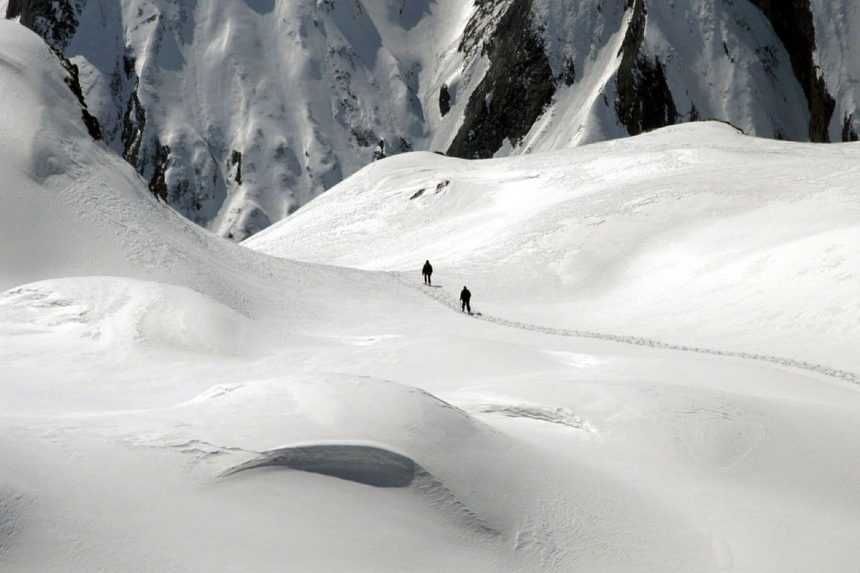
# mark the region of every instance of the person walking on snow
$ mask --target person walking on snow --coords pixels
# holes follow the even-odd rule
[[[462,290],[460,295],[461,307],[461,311],[466,312],[467,310],[469,314],[472,314],[470,303],[471,293],[465,285]]]
[[[422,274],[424,278],[424,283],[427,285],[431,285],[431,277],[433,270],[433,268],[429,261],[430,260],[426,260],[423,266],[422,270]]]

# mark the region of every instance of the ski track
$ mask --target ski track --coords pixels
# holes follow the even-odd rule
[[[658,349],[702,354],[772,363],[781,366],[809,371],[855,384],[860,385],[860,374],[806,361],[764,354],[699,347],[670,343],[645,337],[630,336],[583,330],[549,327],[511,320],[481,313],[474,313],[470,317],[502,326],[537,332],[557,336],[587,338]],[[460,312],[458,301],[454,300],[441,289],[428,289],[403,278],[402,272],[389,273],[402,285],[416,290],[439,303],[455,311]]]

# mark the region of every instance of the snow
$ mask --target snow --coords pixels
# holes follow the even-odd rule
[[[853,246],[860,237],[856,168],[860,147],[850,144],[821,147],[749,138],[722,124],[702,123],[667,129],[636,138],[582,147],[576,150],[475,163],[427,154],[404,155],[370,167],[283,222],[245,242],[251,248],[294,259],[370,269],[412,270],[415,258],[429,258],[444,275],[449,296],[455,297],[461,284],[469,284],[480,307],[491,314],[540,325],[649,337],[670,343],[793,357],[858,372],[860,364],[851,350],[860,336],[860,307],[855,293],[860,261]]]
[[[210,2],[169,2],[165,0],[130,0],[122,2],[80,2],[74,5],[79,22],[63,51],[78,67],[88,106],[99,119],[111,148],[128,152],[148,182],[154,176],[155,155],[162,145],[170,148],[166,177],[171,203],[181,214],[217,233],[238,241],[279,220],[371,162],[380,140],[385,140],[388,156],[407,150],[447,151],[463,123],[468,101],[491,66],[480,44],[494,33],[493,21],[470,41],[476,44],[467,54],[459,51],[467,23],[475,14],[475,3],[456,0],[381,0]],[[749,134],[803,141],[809,138],[809,109],[788,54],[763,13],[750,2],[716,3],[712,0],[689,0],[685,2],[652,2],[648,7],[641,57],[660,60],[680,122],[694,116],[729,121]],[[619,53],[633,13],[628,0],[532,0],[531,27],[540,38],[555,78],[561,78],[572,63],[575,79],[570,86],[558,79],[554,98],[521,141],[509,142],[496,152],[499,157],[554,150],[628,136],[615,111]],[[858,8],[853,0],[815,0],[810,3],[816,29],[816,59],[836,106],[829,128],[831,141],[840,141],[843,122],[856,112]],[[452,109],[442,118],[438,98],[443,84],[449,87]],[[125,125],[130,117],[141,130],[139,152],[133,152],[133,125]],[[241,179],[236,176],[234,153],[241,153]],[[511,4],[498,2],[494,19]]]
[[[472,163],[420,152],[379,161],[247,245],[256,249],[311,262],[293,262],[220,240],[156,201],[129,166],[87,135],[58,63],[37,37],[12,23],[0,23],[0,290],[0,561],[3,571],[456,571],[845,571],[859,558],[860,498],[856,485],[860,395],[855,384],[803,360],[855,371],[857,244],[856,146],[812,147],[743,138],[725,126],[699,125],[563,152]],[[638,336],[652,332],[672,342],[780,354],[796,364],[654,346]],[[446,306],[467,278],[481,317],[465,317]],[[592,324],[628,337],[614,341],[572,333]],[[421,287],[418,266],[429,257],[438,288]]]
[[[830,128],[830,136],[833,141],[840,141],[842,124],[847,117],[854,116],[852,124],[854,131],[858,132],[857,113],[860,96],[857,92],[857,84],[860,77],[860,49],[854,39],[860,26],[860,5],[849,0],[814,0],[811,4],[816,32],[816,45],[815,60],[820,69],[830,94],[834,97],[835,107]]]
[[[166,175],[172,203],[181,213],[219,234],[239,240],[281,218],[369,162],[381,138],[386,141],[388,153],[399,152],[402,138],[410,146],[423,149],[428,135],[418,92],[434,89],[432,97],[438,98],[437,57],[446,61],[445,70],[454,70],[461,60],[456,55],[457,30],[464,25],[470,6],[458,1],[423,2],[375,1],[368,8],[359,0],[328,2],[227,2],[183,3],[136,0],[122,3],[84,3],[78,26],[65,52],[79,68],[89,107],[102,123],[108,141],[118,153],[124,151],[124,122],[132,93],[136,93],[146,114],[139,163],[147,181],[152,177],[152,158],[156,144],[169,146],[172,156]],[[243,154],[241,182],[231,170],[233,151]]]

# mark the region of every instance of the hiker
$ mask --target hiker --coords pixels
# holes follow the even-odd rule
[[[431,277],[433,270],[433,268],[429,261],[430,260],[426,260],[423,266],[422,270],[422,274],[424,278],[424,284],[431,286]]]
[[[471,293],[465,285],[462,290],[460,295],[461,307],[461,311],[465,312],[466,310],[470,314],[472,313],[470,303]]]

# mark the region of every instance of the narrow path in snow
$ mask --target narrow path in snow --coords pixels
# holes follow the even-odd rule
[[[860,384],[860,374],[806,361],[770,355],[681,345],[643,337],[619,335],[592,331],[549,327],[510,320],[481,313],[471,315],[472,318],[508,327],[559,336],[587,338],[660,349],[704,354],[773,363],[782,366],[810,371],[856,384]],[[392,276],[402,285],[417,290],[428,297],[459,313],[459,302],[451,297],[442,288],[427,288],[422,285],[403,278],[403,273],[391,272]]]

